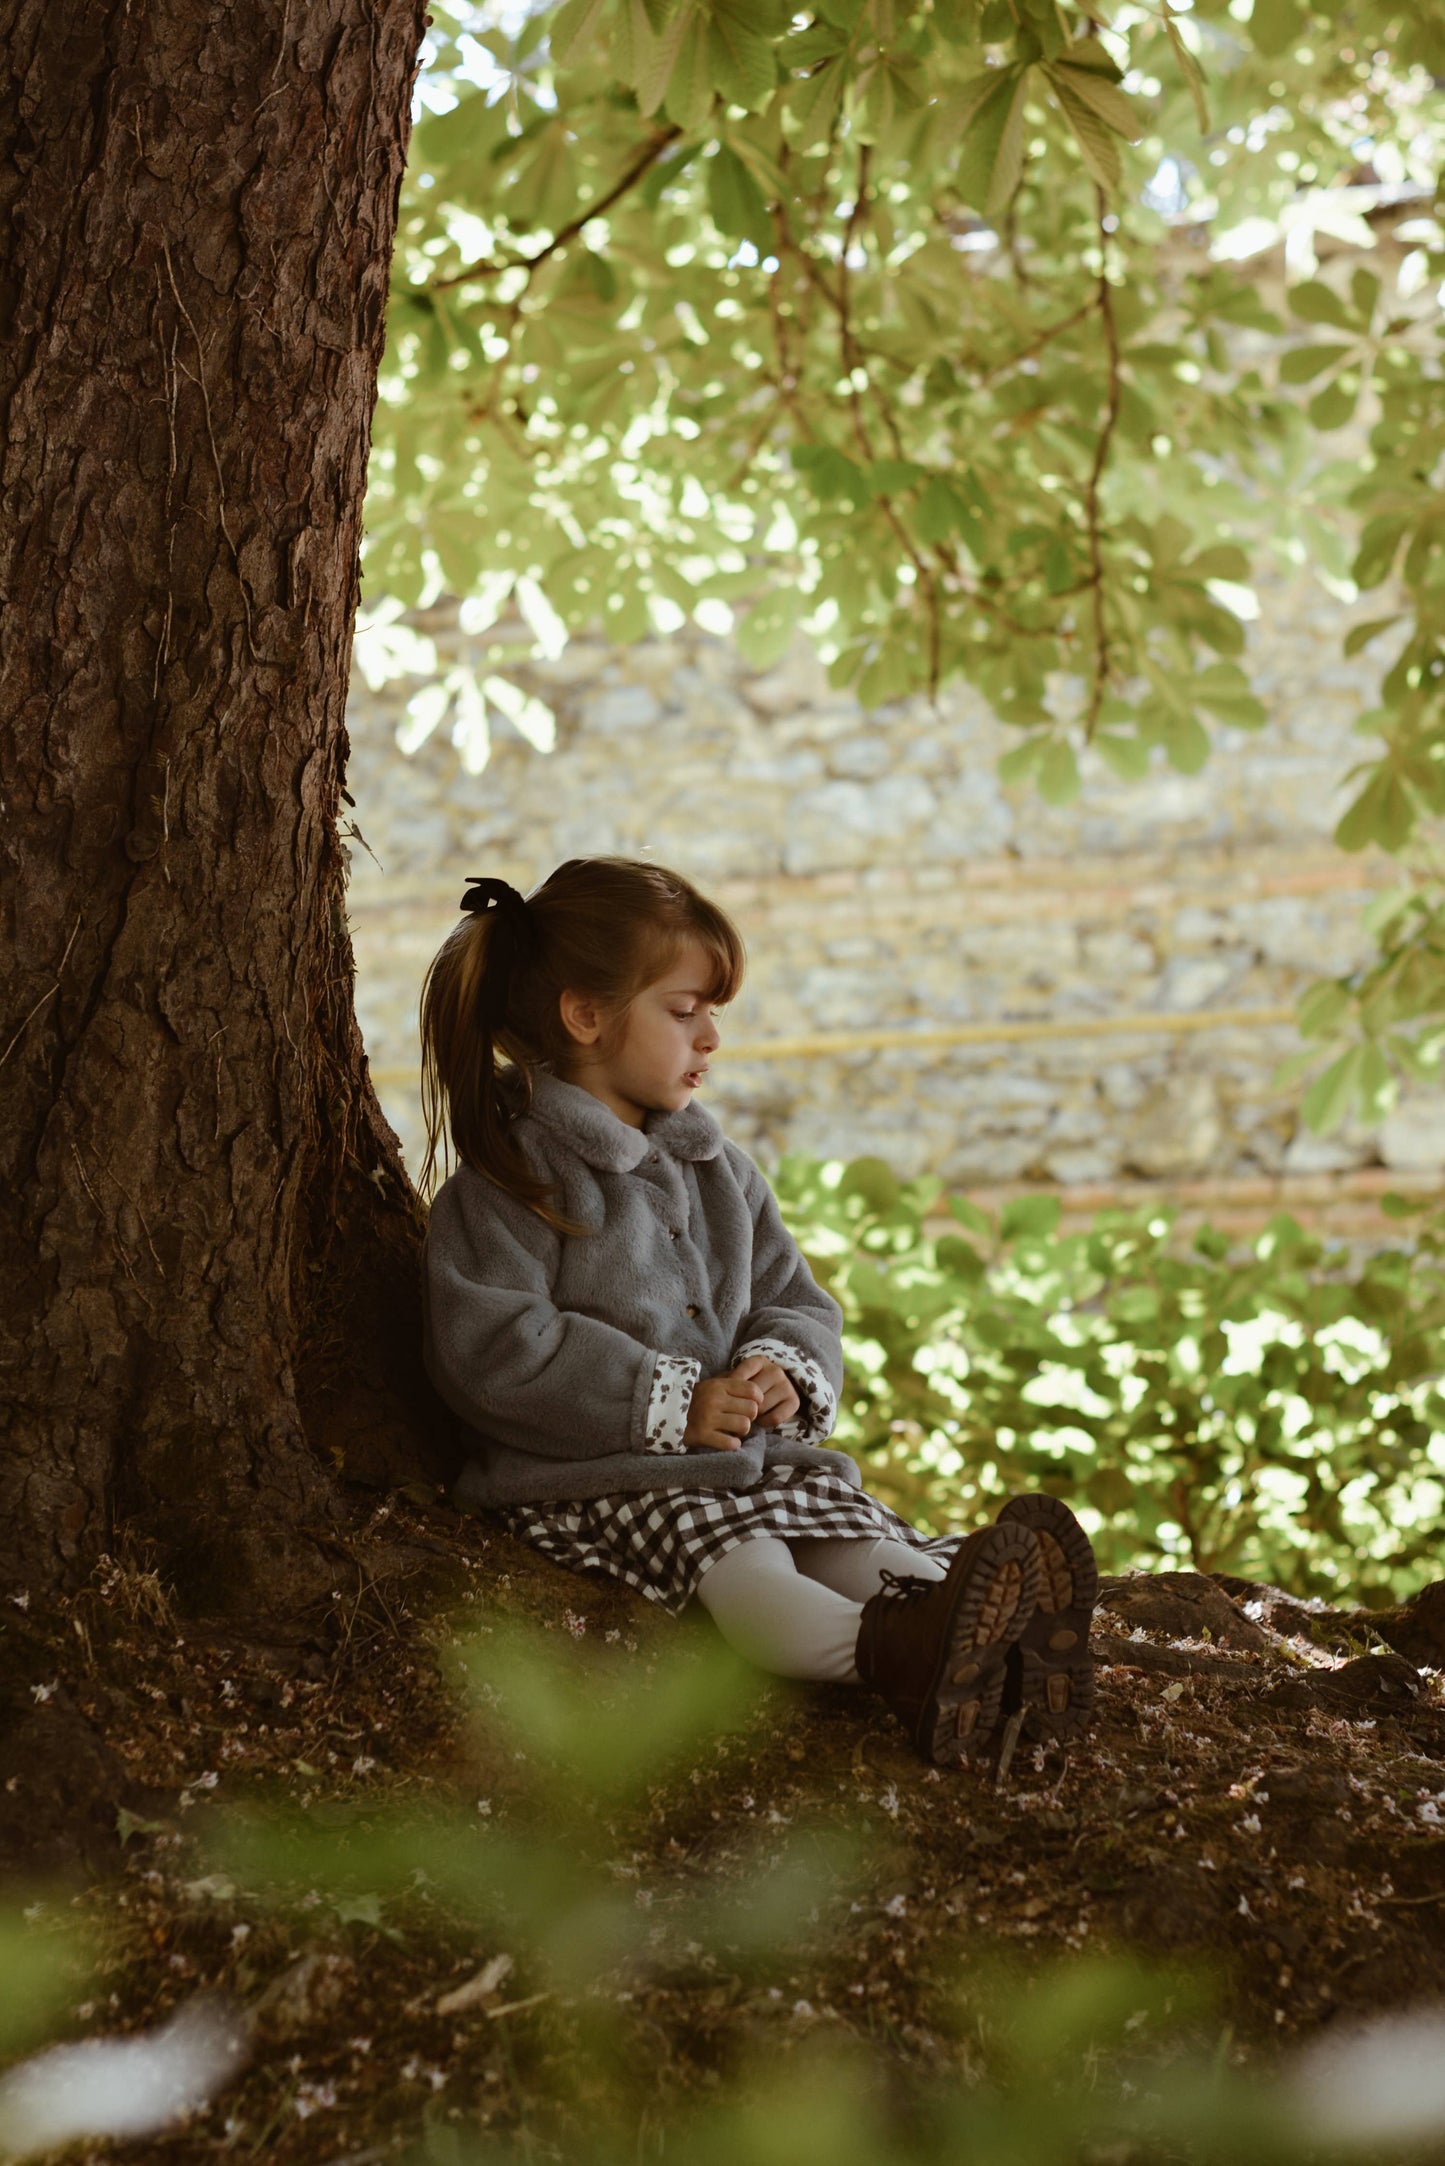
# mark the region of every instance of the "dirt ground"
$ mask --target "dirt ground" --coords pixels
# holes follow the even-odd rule
[[[943,1772],[919,1761],[881,1703],[851,1691],[757,1683],[741,1721],[635,1796],[576,1803],[575,1852],[647,1927],[627,1957],[560,1968],[507,1932],[505,1914],[457,1903],[444,1863],[461,1825],[472,1843],[527,1840],[572,1841],[568,1796],[456,1689],[453,1652],[484,1628],[519,1622],[634,1674],[677,1648],[704,1658],[707,1621],[669,1621],[613,1585],[565,1576],[483,1522],[393,1497],[336,1544],[337,1592],[324,1610],[264,1639],[176,1618],[158,1581],[133,1565],[104,1567],[61,1617],[8,1611],[0,1747],[0,1855],[38,1924],[81,1919],[99,1949],[59,2027],[67,2038],[145,2029],[203,1990],[223,1994],[249,2036],[249,2063],[202,2117],[142,2153],[181,2166],[222,2157],[367,2166],[399,2155],[423,2132],[488,2130],[540,2158],[630,2095],[643,2122],[719,2084],[752,2053],[826,2039],[844,2053],[867,2048],[906,2082],[969,2069],[968,1997],[981,1980],[1038,1974],[1060,1956],[1120,1951],[1205,1981],[1220,2052],[1248,2064],[1348,2013],[1445,1996],[1445,1584],[1400,1611],[1369,1616],[1305,1607],[1265,1588],[1171,1572],[1108,1582],[1096,1623],[1098,1719],[1069,1753],[1022,1744],[1007,1765]],[[282,1801],[312,1836],[318,1886],[269,1903],[223,1857],[228,1814],[254,1800]],[[339,1890],[325,1879],[328,1840],[399,1804],[414,1811],[410,1879]],[[135,2146],[100,2144],[72,2155],[96,2162],[137,2157]],[[573,1942],[588,1931],[582,1900],[556,1910]],[[695,1924],[698,1888],[709,1890],[711,1926]],[[606,2053],[587,2046],[605,2002]]]

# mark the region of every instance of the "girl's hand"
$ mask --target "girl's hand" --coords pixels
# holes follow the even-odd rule
[[[735,1450],[759,1417],[763,1394],[755,1382],[735,1372],[698,1381],[693,1390],[683,1439],[684,1449],[707,1450]]]
[[[778,1363],[762,1356],[749,1356],[737,1365],[732,1373],[733,1379],[748,1383],[762,1391],[757,1419],[763,1427],[777,1427],[798,1412],[800,1404],[799,1394],[787,1374]]]

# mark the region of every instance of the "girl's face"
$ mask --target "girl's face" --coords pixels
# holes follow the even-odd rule
[[[642,1128],[646,1113],[678,1110],[690,1103],[721,1039],[716,1020],[719,1010],[709,1005],[704,993],[712,973],[711,959],[700,943],[688,942],[664,976],[644,989],[630,1005],[619,1043],[610,1056],[598,1056],[603,1019],[596,1005],[564,992],[561,1005],[563,1021],[578,1046],[578,1057],[568,1077],[600,1098],[627,1124]]]

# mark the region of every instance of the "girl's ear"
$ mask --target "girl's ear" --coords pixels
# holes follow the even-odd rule
[[[566,988],[559,996],[559,1011],[564,1028],[577,1044],[589,1046],[595,1044],[602,1032],[602,1018],[596,1001]]]

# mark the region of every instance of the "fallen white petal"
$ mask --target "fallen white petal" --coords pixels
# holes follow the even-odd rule
[[[1445,2134],[1445,2007],[1432,2006],[1350,2027],[1332,2026],[1327,2039],[1305,2050],[1296,2060],[1290,2086],[1303,2119],[1313,2132],[1343,2142],[1410,2140]]]
[[[491,1959],[480,1971],[457,1987],[439,1997],[435,2004],[436,2013],[446,2015],[464,2012],[494,1995],[513,1969],[513,1958],[508,1954],[499,1954]]]
[[[198,1999],[187,2003],[159,2029],[134,2037],[93,2039],[52,2048],[19,2065],[0,2080],[0,2153],[16,2159],[89,2137],[129,2137],[156,2133],[201,2108],[241,2069],[249,2054],[245,2020],[228,2004]]]

